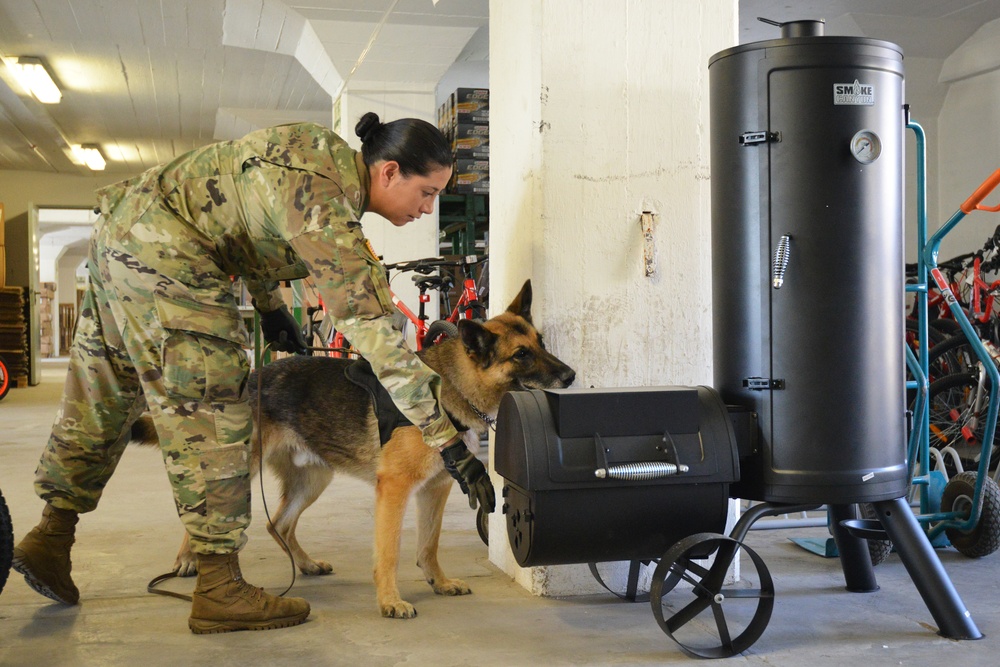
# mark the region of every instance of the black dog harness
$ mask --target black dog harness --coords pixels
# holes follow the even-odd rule
[[[363,358],[355,361],[347,366],[345,370],[345,375],[350,382],[363,388],[369,393],[377,417],[380,442],[383,446],[390,439],[394,430],[399,427],[413,425],[394,404],[387,390],[378,380],[369,362]]]
[[[392,436],[393,431],[397,428],[412,425],[411,421],[400,411],[385,388],[379,381],[368,361],[362,358],[348,365],[345,369],[345,376],[350,382],[363,388],[368,392],[373,404],[377,419],[379,432],[380,444],[384,445]],[[445,411],[457,431],[462,432],[467,431],[469,427],[465,425],[450,413]]]

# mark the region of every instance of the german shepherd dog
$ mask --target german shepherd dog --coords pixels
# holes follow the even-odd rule
[[[397,584],[401,526],[410,494],[416,492],[418,517],[417,563],[435,593],[443,595],[464,595],[472,592],[465,582],[445,576],[437,557],[444,507],[453,483],[437,449],[427,445],[415,425],[398,426],[381,446],[378,424],[369,391],[345,378],[345,367],[353,361],[320,356],[293,356],[268,364],[251,376],[250,389],[255,421],[251,475],[259,471],[259,441],[264,459],[278,479],[282,499],[267,530],[280,543],[286,544],[296,566],[306,575],[332,574],[331,564],[313,559],[299,544],[295,532],[298,519],[331,482],[335,472],[342,472],[375,484],[374,578],[378,605],[383,617],[412,618],[417,614],[413,606],[401,598]],[[460,320],[458,337],[447,339],[418,353],[420,359],[442,377],[441,405],[454,420],[469,428],[464,437],[472,452],[489,426],[484,417],[495,418],[502,396],[510,390],[568,387],[575,379],[575,371],[547,351],[530,317],[532,288],[528,280],[505,312],[484,322]],[[174,567],[178,576],[191,576],[197,571],[186,535]],[[257,379],[263,388],[258,410]]]

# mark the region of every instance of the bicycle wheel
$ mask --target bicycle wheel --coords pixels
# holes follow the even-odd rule
[[[13,537],[12,524],[10,514],[2,493],[0,493],[0,592],[2,592],[8,577],[12,563],[13,551]]]
[[[928,373],[930,382],[952,374],[970,372],[975,369],[978,359],[968,339],[961,332],[940,342],[930,349],[928,356]]]
[[[953,319],[938,318],[931,321],[929,324],[936,329],[948,335],[953,335],[961,333],[961,329],[957,321]]]
[[[929,359],[938,359],[934,361],[929,360],[928,369],[928,382],[930,383],[942,376],[964,370],[964,368],[958,368],[959,364],[944,352],[937,354],[940,359],[933,356],[938,347],[948,341],[952,337],[929,325],[927,347],[929,351]],[[908,318],[905,322],[905,343],[919,360],[919,354],[922,343],[918,336],[918,321]],[[916,397],[916,390],[907,390],[907,401],[912,404]],[[906,380],[914,379],[907,367],[906,372]]]
[[[982,387],[977,410],[977,393],[979,389],[979,374],[967,372],[949,375],[932,383],[929,389],[929,420],[930,424],[929,445],[939,450],[950,447],[958,454],[964,469],[976,470],[983,455],[983,438],[989,398],[989,386]],[[994,468],[1000,458],[1000,433],[995,433],[990,452],[990,469]],[[957,472],[949,465],[947,470],[949,477]],[[946,457],[946,463],[951,463]]]
[[[7,367],[1,355],[0,357],[0,400],[2,400],[8,393],[10,386],[10,378]]]
[[[431,346],[449,338],[458,338],[458,329],[456,325],[449,321],[445,320],[437,320],[430,325],[424,338],[423,345],[425,347]]]

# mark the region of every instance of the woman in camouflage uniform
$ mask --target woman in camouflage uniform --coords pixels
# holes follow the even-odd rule
[[[382,268],[365,240],[359,220],[364,211],[378,213],[399,227],[429,212],[452,174],[450,147],[439,130],[421,120],[405,119],[383,124],[370,112],[356,126],[363,147],[359,154],[328,129],[314,124],[293,124],[255,132],[242,139],[208,146],[98,192],[101,214],[92,237],[89,261],[90,279],[71,352],[63,400],[36,474],[36,492],[46,502],[41,521],[15,548],[14,566],[35,590],[61,603],[76,604],[80,595],[71,578],[70,550],[79,513],[93,511],[126,446],[131,424],[147,406],[155,425],[178,511],[199,563],[189,627],[197,633],[285,627],[303,622],[310,610],[306,600],[274,597],[242,580],[236,553],[243,545],[250,518],[249,445],[251,414],[246,388],[248,338],[232,287],[232,276],[243,276],[261,318],[265,339],[288,352],[304,346],[299,328],[280,298],[277,281],[312,277],[337,326],[369,362],[402,411],[423,433],[428,445],[440,448],[463,487],[491,487],[483,465],[468,453],[439,404],[440,378],[412,355],[391,323],[392,304]]]

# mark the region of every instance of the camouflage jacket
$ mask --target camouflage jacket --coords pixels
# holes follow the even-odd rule
[[[458,435],[439,404],[441,379],[407,348],[399,332],[391,327],[392,302],[383,268],[367,244],[359,220],[368,203],[368,172],[359,154],[330,130],[315,124],[293,124],[256,131],[239,140],[214,144],[192,151],[167,164],[97,192],[104,217],[124,227],[158,205],[172,214],[157,221],[155,235],[147,233],[144,243],[159,248],[142,259],[176,280],[198,282],[200,270],[244,277],[257,309],[265,313],[282,305],[276,281],[312,277],[338,328],[369,362],[401,411],[422,430],[426,443],[439,447]],[[169,261],[169,245],[194,243],[204,254],[206,266]]]

